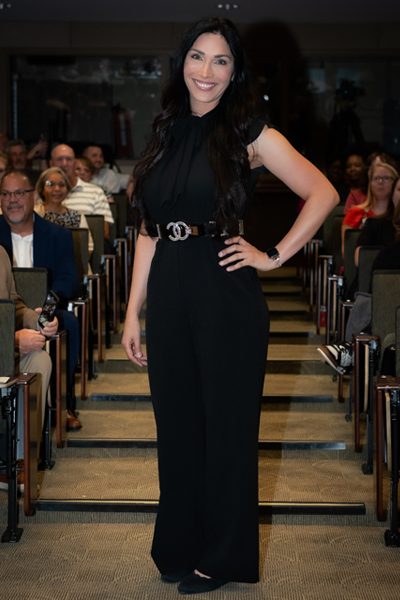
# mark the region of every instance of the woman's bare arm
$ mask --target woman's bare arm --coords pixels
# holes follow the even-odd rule
[[[141,345],[141,328],[139,318],[139,314],[142,306],[146,298],[147,283],[151,264],[155,251],[157,239],[154,239],[147,235],[139,234],[136,246],[129,302],[127,309],[122,344],[129,359],[139,366],[143,366],[147,364],[147,357],[142,354]]]
[[[249,147],[249,157],[252,168],[263,165],[289,187],[293,192],[306,201],[304,208],[289,231],[276,247],[279,251],[282,263],[288,260],[310,240],[339,201],[338,195],[335,189],[319,170],[293,148],[287,140],[276,130],[265,127],[254,144]],[[266,271],[277,267],[276,263],[264,253],[256,249],[241,238],[237,236],[225,242],[229,247],[218,255],[225,259],[219,263],[222,267],[228,265],[227,270],[233,270],[246,266],[252,266],[260,270]],[[237,260],[241,260],[232,267],[228,264]]]

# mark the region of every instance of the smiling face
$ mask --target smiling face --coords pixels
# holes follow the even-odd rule
[[[86,157],[91,161],[94,166],[96,170],[100,170],[104,165],[104,158],[103,153],[101,148],[97,146],[90,146],[85,150],[84,155]]]
[[[191,109],[194,114],[201,116],[212,110],[216,106],[232,80],[234,75],[234,60],[228,44],[224,37],[219,34],[205,33],[197,38],[185,59],[183,71],[184,79],[189,92]]]
[[[68,192],[66,183],[64,179],[61,174],[57,173],[52,173],[46,180],[44,186],[43,191],[45,198],[45,204],[57,205],[58,207],[66,197]]]
[[[366,166],[362,157],[358,155],[352,155],[347,158],[346,164],[346,176],[350,182],[356,182],[362,178],[365,173]]]
[[[75,164],[76,166],[76,172],[77,176],[85,182],[90,183],[90,182],[92,178],[92,173],[90,169],[84,162],[79,159],[77,159]]]
[[[14,173],[4,177],[1,183],[0,191],[2,195],[0,196],[1,200],[1,206],[4,216],[12,231],[17,231],[13,226],[18,226],[22,228],[31,226],[33,229],[33,211],[35,202],[37,198],[37,194],[32,188],[27,178],[22,174],[14,174]],[[3,197],[5,192],[7,198]]]
[[[72,181],[76,178],[75,169],[75,155],[73,149],[67,145],[61,144],[53,149],[51,158],[50,163],[51,166],[56,166],[62,169],[66,174],[68,178]]]

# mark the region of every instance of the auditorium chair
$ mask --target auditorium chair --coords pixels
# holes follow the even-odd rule
[[[67,331],[60,331],[46,342],[46,348],[52,359],[53,366],[50,386],[52,397],[53,408],[46,407],[42,468],[51,469],[54,463],[51,459],[51,414],[55,412],[56,422],[56,440],[58,449],[64,447],[66,438],[66,409],[67,387]],[[12,268],[17,292],[27,307],[33,309],[43,306],[47,293],[47,270],[43,268]]]
[[[78,319],[80,324],[80,359],[81,385],[81,399],[86,399],[86,380],[87,372],[86,367],[88,362],[89,379],[93,379],[94,375],[93,354],[93,336],[89,334],[89,322],[90,318],[89,309],[89,291],[84,281],[87,281],[89,260],[88,241],[88,229],[80,228],[75,228],[71,230],[73,238],[74,254],[81,288],[79,298],[71,300],[68,304],[68,309],[74,312]],[[87,362],[87,353],[90,359]]]
[[[92,270],[95,275],[105,273],[106,277],[106,296],[107,326],[109,321],[108,316],[108,307],[111,306],[111,314],[112,328],[114,333],[118,333],[118,309],[120,308],[119,289],[119,264],[117,255],[104,253],[104,217],[101,215],[85,215],[93,238],[94,246],[94,250],[90,259]],[[109,338],[105,344],[109,347]]]
[[[1,409],[0,413],[1,429],[2,435],[6,435],[6,455],[1,457],[3,463],[0,467],[1,473],[7,475],[9,481],[8,498],[8,527],[2,538],[2,542],[17,542],[23,530],[18,530],[16,526],[18,513],[17,502],[17,483],[18,459],[24,459],[24,512],[27,517],[34,514],[38,497],[37,488],[37,446],[40,442],[41,430],[41,419],[38,414],[38,392],[40,385],[41,375],[34,373],[23,373],[15,376],[15,303],[11,300],[0,300],[0,375],[2,379],[0,383]],[[23,449],[19,447],[17,440],[18,435],[16,424],[18,420],[18,410],[21,406],[23,411],[24,442]]]
[[[356,452],[361,452],[360,431],[360,414],[365,413],[367,417],[367,461],[363,466],[363,473],[372,475],[373,469],[373,422],[374,408],[373,379],[375,375],[379,374],[379,348],[388,334],[394,333],[396,309],[400,296],[400,270],[382,271],[374,271],[372,278],[372,290],[371,335],[354,335],[354,359],[353,380],[354,402],[354,443]],[[362,253],[363,247],[360,251],[360,262]]]
[[[387,469],[390,474],[390,499],[389,503],[390,517],[390,529],[385,531],[385,542],[388,547],[400,547],[398,496],[398,490],[400,466],[400,355],[399,347],[400,339],[400,306],[397,305],[395,315],[395,335],[396,353],[395,376],[380,376],[375,379],[375,435],[376,457],[375,465],[376,485],[376,514],[379,521],[386,521],[386,512],[383,505],[383,473],[384,455],[386,454]],[[384,449],[384,439],[387,443]]]

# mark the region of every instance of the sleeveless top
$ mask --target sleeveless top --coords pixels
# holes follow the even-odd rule
[[[206,139],[208,126],[215,111],[211,111],[200,117],[189,114],[172,128],[173,143],[170,149],[156,165],[144,186],[143,195],[147,210],[156,223],[165,224],[171,221],[183,220],[188,223],[200,223],[212,220],[214,211],[215,191],[215,179],[211,164],[208,157]],[[262,117],[257,117],[250,126],[249,144],[256,140],[267,123]],[[261,172],[267,172],[263,166],[252,170],[246,187],[251,196],[257,180]]]

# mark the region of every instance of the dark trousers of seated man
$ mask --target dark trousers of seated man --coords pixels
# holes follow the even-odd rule
[[[56,316],[59,322],[59,331],[66,330],[68,333],[68,341],[67,345],[68,349],[68,362],[67,385],[68,392],[67,399],[67,410],[74,412],[75,411],[76,403],[74,389],[74,376],[78,358],[80,345],[79,322],[74,313],[63,309],[57,309]]]

